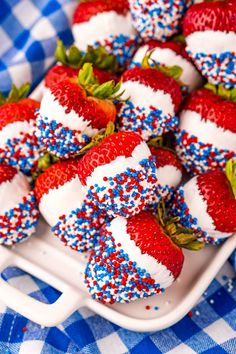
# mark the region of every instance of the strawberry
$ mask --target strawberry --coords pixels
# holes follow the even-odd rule
[[[168,198],[169,199],[177,187],[180,183],[182,179],[183,170],[180,162],[174,151],[167,148],[162,147],[150,146],[151,155],[155,158],[157,169],[156,178],[157,176],[157,185],[156,190],[157,202],[159,201],[160,197],[164,199]]]
[[[202,75],[206,77],[209,82],[215,85],[221,84],[228,88],[236,87],[236,23],[235,19],[236,15],[236,0],[227,0],[225,1],[220,1],[206,2],[195,4],[189,8],[184,19],[183,26],[184,34],[186,38],[187,46],[187,51],[190,56]]]
[[[130,98],[122,104],[118,113],[118,129],[121,131],[134,131],[140,134],[144,140],[148,140],[153,137],[161,135],[169,131],[177,129],[178,121],[176,114],[180,105],[182,96],[179,84],[171,77],[166,75],[156,68],[144,67],[138,67],[127,70],[123,75],[122,78],[121,90],[125,90],[125,94]],[[180,68],[177,68],[177,74]]]
[[[182,73],[179,79],[187,89],[189,93],[202,85],[203,81],[201,76],[191,61],[186,52],[184,44],[173,40],[163,43],[159,41],[155,40],[151,40],[146,43],[140,46],[132,60],[131,67],[140,66],[144,57],[146,53],[152,51],[152,58],[157,64],[167,66],[172,66],[174,65],[179,67],[182,69]]]
[[[116,108],[112,101],[115,97],[115,93],[119,90],[120,86],[112,81],[108,81],[100,86],[93,73],[92,65],[87,62],[79,72],[78,79],[66,79],[46,90],[42,99],[39,114],[37,118],[37,134],[39,142],[47,151],[59,157],[67,158],[76,154],[88,143],[93,136],[97,134],[107,126],[108,122],[114,122],[116,117]]]
[[[236,163],[231,160],[227,164],[225,174],[223,171],[217,170],[206,172],[194,177],[188,182],[180,187],[177,191],[173,199],[172,210],[174,214],[180,216],[182,222],[184,226],[194,229],[199,234],[199,238],[203,240],[207,243],[219,243],[236,232]]]
[[[162,41],[165,41],[175,33],[179,32],[181,24],[182,18],[189,4],[189,1],[181,0],[174,0],[170,2],[165,0],[129,0],[132,17],[133,25],[139,33],[139,34],[145,42],[149,39],[154,39]]]
[[[131,216],[142,210],[154,200],[154,191],[153,189],[156,184],[156,168],[154,160],[147,145],[140,136],[133,132],[119,132],[108,136],[96,146],[92,147],[81,159],[79,167],[81,179],[81,183],[88,188],[89,199],[99,208],[106,211],[111,216]]]
[[[128,302],[138,299],[161,293],[174,282],[181,272],[184,260],[184,256],[180,246],[192,249],[199,249],[202,245],[193,241],[197,238],[188,232],[183,234],[183,228],[179,232],[177,226],[168,218],[169,223],[167,227],[163,218],[159,220],[151,213],[147,211],[142,212],[128,219],[121,217],[117,217],[103,227],[92,252],[85,273],[85,282],[92,297],[97,300],[103,303]]]
[[[40,212],[50,226],[53,233],[56,236],[66,245],[77,251],[84,251],[90,248],[93,244],[95,238],[101,226],[105,219],[107,220],[106,214],[99,211],[99,208],[95,208],[88,199],[86,189],[82,186],[80,177],[78,173],[80,161],[76,159],[55,163],[37,178],[35,185],[35,193]]]
[[[35,199],[34,192],[30,191],[30,186],[26,176],[25,176],[15,168],[9,165],[4,164],[0,164],[0,200],[5,202],[0,203],[0,243],[9,246],[22,241],[31,236],[35,231],[38,220],[38,211]]]
[[[217,88],[209,84],[206,87],[195,92],[193,92],[186,102],[180,115],[180,124],[176,134],[176,148],[178,156],[188,172],[195,174],[201,173],[213,169],[218,168],[223,170],[228,159],[236,157],[236,124],[235,120],[236,112],[236,101],[234,97],[234,91],[228,91],[222,87]]]
[[[113,80],[117,82],[117,78],[116,73],[118,73],[120,69],[115,57],[107,52],[104,48],[100,47],[96,48],[88,47],[87,52],[83,54],[74,44],[69,48],[67,53],[62,41],[58,40],[57,45],[55,52],[55,56],[59,63],[54,66],[50,69],[46,75],[45,80],[45,87],[52,88],[53,85],[58,83],[68,78],[76,78],[78,75],[80,69],[84,63],[92,63],[94,67],[94,74],[100,84],[101,84],[110,80]]]
[[[39,106],[39,102],[29,98],[25,98],[29,90],[29,85],[26,84],[17,89],[14,84],[8,97],[0,96],[0,163],[5,162],[16,167],[26,174],[30,174],[35,168],[40,155],[39,148],[35,134],[35,130],[36,118],[35,111]]]
[[[129,10],[129,5],[127,0],[120,0],[116,1],[108,0],[91,0],[79,3],[74,13],[72,29],[76,45],[83,51],[86,51],[88,45],[95,47],[101,46],[106,48],[109,53],[114,54],[121,65],[125,65],[132,57],[136,49],[138,38],[131,24],[131,18]]]

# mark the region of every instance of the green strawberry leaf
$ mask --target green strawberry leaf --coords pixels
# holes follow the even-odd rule
[[[121,100],[121,96],[123,95],[124,91],[115,95],[120,89],[121,85],[121,83],[115,83],[115,81],[111,80],[104,83],[100,85],[98,81],[93,72],[93,68],[91,63],[85,63],[81,69],[80,70],[78,76],[78,83],[86,90],[87,94],[87,95],[99,98],[100,99]]]
[[[19,99],[22,99],[27,97],[29,93],[31,85],[29,84],[31,83],[26,83],[24,84],[18,89]]]
[[[86,86],[91,85],[98,84],[97,80],[93,73],[93,68],[91,63],[85,63],[81,69],[80,69],[78,77],[79,83],[81,85],[86,89]]]
[[[236,161],[233,161],[232,159],[227,162],[225,172],[228,179],[231,185],[233,193],[236,199]]]
[[[230,90],[225,89],[224,86],[220,85],[218,87],[218,95],[223,98],[227,100],[230,100],[231,96]]]
[[[208,83],[204,85],[204,89],[205,88],[211,91],[216,94],[217,94],[217,87],[215,85]]]
[[[187,243],[189,244],[181,245],[181,247],[192,251],[196,251],[200,250],[205,246],[204,242],[196,241],[192,241],[194,242]]]
[[[77,67],[78,69],[78,65],[81,61],[82,57],[83,57],[79,49],[74,45],[72,45],[69,49],[67,58],[69,65],[70,66],[76,69]]]
[[[64,65],[71,67],[75,69],[79,69],[86,63],[92,63],[94,67],[108,71],[114,73],[119,73],[124,70],[119,65],[115,56],[108,53],[104,47],[93,48],[92,46],[88,46],[87,50],[84,54],[74,45],[70,46],[68,52],[62,42],[59,38],[57,44],[55,51],[55,57],[58,61]]]
[[[165,207],[163,200],[162,199],[159,203],[157,211],[157,219],[164,231],[178,247],[187,249],[192,250],[198,250],[204,247],[204,243],[197,240],[198,235],[192,229],[185,228],[180,225],[181,220],[180,217],[176,217],[168,216]]]
[[[231,100],[234,102],[236,102],[236,88],[232,88],[234,89],[231,89],[230,94],[231,92]]]
[[[183,34],[177,34],[179,35],[174,35],[176,36],[172,37],[172,41],[177,42],[175,43],[180,43],[186,45],[186,43],[185,38]]]
[[[226,89],[223,85],[216,86],[212,84],[208,83],[204,85],[204,89],[205,88],[211,91],[215,94],[220,96],[222,98],[226,100],[231,100],[231,101],[236,103],[236,88],[230,89],[231,90]]]
[[[68,61],[67,57],[66,50],[65,46],[64,46],[62,41],[59,38],[57,41],[57,44],[54,55],[57,60],[64,65],[68,65]]]

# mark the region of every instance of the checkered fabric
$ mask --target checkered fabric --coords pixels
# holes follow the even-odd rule
[[[4,94],[8,93],[14,82],[17,86],[27,82],[32,82],[33,89],[42,78],[46,70],[51,66],[54,61],[54,53],[57,36],[67,45],[73,43],[73,38],[70,29],[70,20],[77,2],[76,0],[0,0],[0,89]]]
[[[118,354],[129,353],[133,354],[152,353],[184,354],[199,353],[209,354],[226,353],[236,354],[236,279],[232,280],[225,274],[221,272],[205,293],[196,307],[178,323],[167,329],[154,333],[137,333],[123,329],[93,313],[88,308],[82,307],[58,327],[50,328],[44,328],[30,321],[16,313],[6,308],[0,302],[0,353],[23,354],[45,354],[76,353],[95,354],[99,353],[110,354]],[[12,285],[31,295],[33,297],[43,302],[52,303],[59,297],[60,293],[39,280],[31,277],[16,268],[7,268],[1,276]]]

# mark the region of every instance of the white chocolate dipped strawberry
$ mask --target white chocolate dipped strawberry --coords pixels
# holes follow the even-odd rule
[[[92,297],[100,302],[108,304],[129,302],[138,299],[161,293],[174,282],[181,272],[184,260],[184,256],[181,247],[185,247],[189,249],[200,249],[202,244],[195,241],[196,237],[189,232],[187,233],[178,230],[178,226],[169,218],[162,215],[161,220],[157,220],[156,216],[146,210],[128,219],[122,217],[118,217],[112,220],[109,224],[105,224],[102,229],[90,257],[85,273],[85,282]]]
[[[38,158],[40,157],[40,148],[35,134],[36,128],[36,111],[39,107],[40,103],[37,101],[26,97],[28,93],[30,85],[26,84],[17,89],[14,84],[8,97],[0,96],[0,163],[5,162],[21,170],[25,174],[30,175],[36,168]]]
[[[186,50],[198,69],[209,82],[215,85],[224,85],[227,89],[236,87],[236,23],[235,19],[236,13],[236,0],[227,0],[225,1],[206,1],[195,4],[189,8],[184,18],[183,25],[183,29],[187,45]]]
[[[40,212],[52,229],[53,234],[59,238],[66,245],[75,250],[82,252],[92,247],[95,238],[106,216],[91,204],[91,202],[87,199],[86,190],[82,185],[80,177],[78,173],[78,166],[80,162],[76,159],[59,162],[54,164],[49,167],[37,178],[35,186],[35,192]]]
[[[153,137],[159,136],[170,131],[176,130],[178,123],[178,119],[176,115],[182,99],[181,89],[179,83],[172,77],[167,75],[160,71],[161,68],[156,68],[146,67],[146,62],[144,67],[136,67],[128,70],[122,75],[121,82],[121,91],[125,90],[125,95],[129,97],[126,101],[121,103],[118,113],[118,131],[133,131],[141,135],[144,140],[147,141]],[[177,67],[172,69],[176,69],[178,76],[181,71],[181,69]],[[169,70],[170,68],[167,69],[163,68],[163,70]]]
[[[230,160],[226,167],[226,174],[223,171],[217,170],[206,172],[194,177],[176,191],[171,208],[173,212],[173,214],[179,216],[183,225],[194,230],[199,234],[199,239],[207,243],[219,243],[232,235],[236,232],[236,175],[235,164]]]

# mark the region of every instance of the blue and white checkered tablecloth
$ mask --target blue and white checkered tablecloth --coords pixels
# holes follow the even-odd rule
[[[0,353],[23,354],[47,354],[74,353],[95,354],[99,353],[106,354],[118,354],[129,353],[134,354],[151,353],[186,354],[199,353],[210,354],[227,353],[236,354],[236,279],[232,280],[226,276],[226,269],[212,283],[195,308],[179,322],[168,329],[153,333],[137,333],[123,329],[100,317],[86,308],[81,308],[63,323],[57,327],[51,328],[45,328],[33,323],[16,313],[6,308],[0,302]],[[39,280],[31,277],[20,270],[15,268],[9,268],[3,272],[3,278],[8,280],[11,284],[41,301],[52,304],[61,294]]]
[[[121,328],[103,319],[86,308],[81,308],[63,323],[59,326],[54,328],[43,328],[31,322],[6,307],[0,302],[0,354],[10,353],[31,354],[89,353],[119,354],[126,353],[168,353],[172,354],[207,353],[236,353],[236,281],[220,275],[213,282],[199,303],[188,316],[170,328],[156,333],[135,333]],[[56,40],[59,36],[68,46],[73,41],[70,29],[70,19],[77,2],[72,0],[0,0],[0,90],[7,94],[13,82],[18,85],[29,80],[35,86],[41,79],[46,70],[52,65]],[[18,269],[9,268],[1,275],[14,286],[42,301],[52,303],[60,296],[58,292],[37,279],[31,277]],[[236,270],[236,254],[230,258]]]

